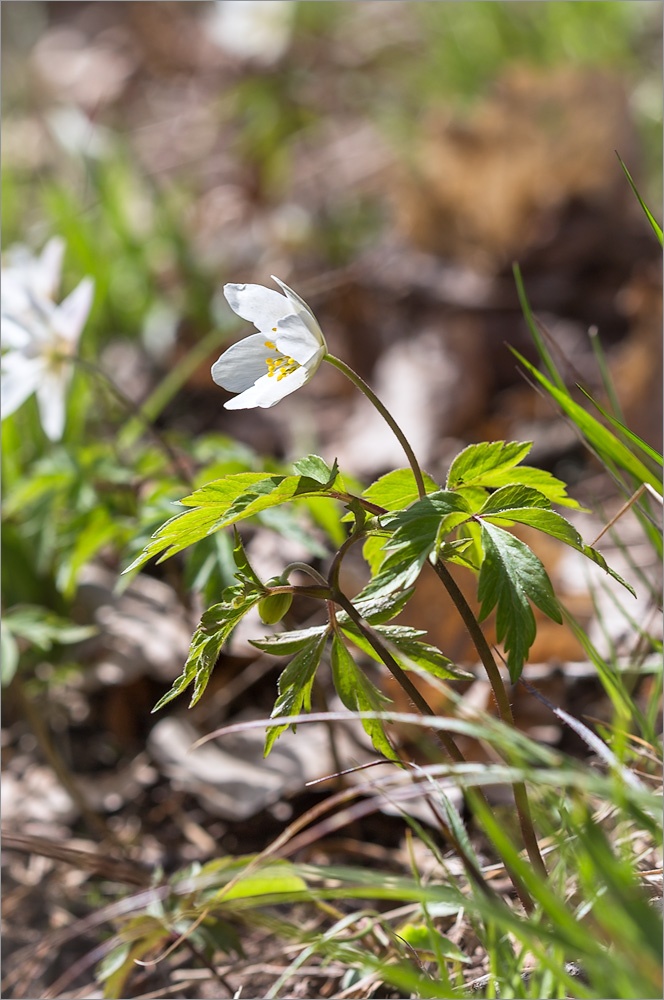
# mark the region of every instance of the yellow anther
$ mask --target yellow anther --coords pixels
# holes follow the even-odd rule
[[[272,350],[276,350],[276,346],[273,342],[269,341],[265,341],[265,346]]]

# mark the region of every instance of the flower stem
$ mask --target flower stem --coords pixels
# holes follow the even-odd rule
[[[414,476],[420,498],[423,498],[426,494],[422,472],[414,453],[405,435],[390,413],[370,387],[356,372],[340,359],[330,354],[326,354],[323,360],[331,364],[339,370],[365,395],[387,423],[399,441],[407,457]]]
[[[493,691],[501,721],[514,728],[515,722],[504,684],[491,649],[473,612],[456,582],[440,558],[433,568],[449,594],[467,629],[484,666]],[[526,787],[523,783],[514,783],[513,792],[523,840],[531,863],[536,870],[546,876],[547,872],[539,848],[531,816]]]

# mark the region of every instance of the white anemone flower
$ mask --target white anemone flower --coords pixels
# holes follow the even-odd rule
[[[210,369],[214,380],[221,387],[240,394],[223,405],[228,409],[270,407],[308,382],[313,376],[327,353],[327,346],[319,324],[307,304],[293,291],[276,277],[272,276],[283,290],[284,294],[257,284],[226,284],[223,292],[234,312],[255,325],[260,331],[231,346]]]
[[[291,42],[295,4],[290,0],[218,0],[207,11],[206,21],[209,36],[216,45],[232,56],[266,66],[274,64],[285,54]]]
[[[10,265],[2,270],[1,318],[3,355],[0,361],[1,419],[15,412],[32,393],[36,394],[42,426],[48,438],[55,441],[60,439],[64,430],[66,393],[71,376],[71,357],[75,354],[80,336],[92,305],[94,284],[91,278],[86,278],[58,305],[52,300],[59,284],[64,244],[58,237],[48,243],[39,257],[33,257],[21,249],[9,253]]]

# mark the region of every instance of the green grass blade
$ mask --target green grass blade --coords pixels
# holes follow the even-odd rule
[[[608,413],[580,384],[578,387],[581,391],[612,426],[632,444],[639,448],[651,459],[661,467],[664,463],[662,455],[644,441],[641,437],[631,430],[619,419]]]
[[[643,200],[634,182],[628,169],[619,154],[616,152],[617,157],[629,183],[651,226],[659,242],[660,246],[664,246],[664,235],[661,227],[654,218],[652,214]]]
[[[616,436],[570,397],[568,392],[553,384],[514,348],[509,348],[530,373],[552,397],[602,458],[614,463],[628,473],[638,483],[649,483],[661,496],[662,492],[662,483]]]
[[[532,336],[539,353],[554,382],[560,391],[568,395],[568,391],[538,328],[527,297],[519,265],[514,262],[513,269],[519,299],[523,313]]]

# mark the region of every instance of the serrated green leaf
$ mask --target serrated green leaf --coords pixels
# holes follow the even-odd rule
[[[477,512],[479,516],[484,516],[502,511],[518,508],[535,508],[550,509],[551,503],[542,493],[535,489],[518,484],[514,484],[500,488],[487,499],[481,509]]]
[[[408,468],[394,471],[382,476],[363,492],[363,497],[383,507],[389,511],[400,510],[419,499],[419,493],[412,469]],[[422,473],[426,492],[437,492],[440,488],[428,474]]]
[[[526,508],[513,510],[507,509],[498,513],[485,513],[485,509],[478,514],[483,520],[486,518],[493,523],[519,523],[530,526],[546,533],[558,539],[583,554],[615,579],[636,597],[636,594],[632,586],[607,564],[605,558],[595,549],[588,545],[584,544],[578,531],[564,518],[556,512],[546,509]]]
[[[234,537],[233,558],[237,571],[236,575],[238,579],[245,580],[255,586],[257,590],[261,591],[264,589],[261,581],[256,574],[247,557],[237,528],[234,525]]]
[[[520,466],[510,470],[498,470],[487,473],[483,480],[483,484],[488,488],[498,488],[509,485],[518,484],[536,489],[546,497],[550,502],[581,511],[586,510],[578,502],[567,495],[567,488],[565,483],[546,471],[528,466]]]
[[[212,670],[215,665],[223,645],[235,627],[244,616],[260,599],[262,595],[259,591],[244,595],[241,588],[227,588],[223,595],[237,595],[233,599],[214,606],[206,611],[192,639],[188,656],[181,675],[175,680],[171,688],[157,703],[152,711],[156,712],[187,689],[192,683],[194,688],[189,707],[193,707],[200,698],[206,687]]]
[[[457,493],[449,491],[437,491],[390,517],[388,525],[394,532],[386,541],[384,547],[390,552],[381,565],[378,573],[365,589],[364,594],[371,595],[387,593],[410,586],[417,578],[426,559],[440,548],[445,534],[469,517],[470,509],[465,499]]]
[[[267,476],[263,473],[237,473],[210,484],[177,502],[181,505],[194,508],[170,519],[158,529],[140,554],[123,572],[127,573],[138,568],[154,556],[161,553],[160,562],[216,531],[276,506],[296,499],[319,495],[323,488],[321,484],[310,478],[302,476]]]
[[[463,491],[474,512],[477,508],[465,491],[469,488],[493,489],[518,484],[536,489],[554,503],[581,510],[579,503],[567,496],[566,484],[546,471],[519,464],[531,449],[533,443],[496,441],[470,445],[455,458],[448,473],[447,488]]]
[[[419,636],[427,634],[421,631],[401,626],[380,626],[374,626],[374,631],[390,643],[390,651],[402,668],[408,670],[415,665],[444,680],[452,680],[467,679],[469,675],[454,668],[451,661],[436,647],[419,640]],[[383,662],[373,647],[357,629],[353,622],[342,625],[342,629],[348,638],[362,651],[378,662]],[[398,653],[404,653],[403,659]]]
[[[535,379],[539,382],[558,404],[563,411],[574,423],[601,459],[615,464],[630,475],[639,483],[649,483],[661,496],[662,492],[662,482],[609,430],[567,394],[554,385],[516,350],[510,347],[512,352]]]
[[[211,506],[220,510],[226,510],[238,496],[242,495],[259,483],[266,480],[273,482],[275,478],[264,471],[262,472],[246,472],[230,474],[211,482],[196,490],[191,494],[177,501],[182,506],[198,508]],[[285,477],[276,477],[280,479]]]
[[[296,715],[303,709],[310,711],[311,688],[327,639],[327,632],[322,636],[315,636],[304,645],[282,673],[277,684],[279,693],[270,717],[274,719],[280,716]],[[268,755],[276,739],[289,726],[285,725],[269,727],[266,733],[264,756]]]
[[[446,486],[449,490],[464,486],[482,484],[484,477],[487,473],[511,469],[524,459],[532,447],[532,442],[514,442],[497,441],[473,444],[465,448],[453,461],[449,469]]]
[[[316,455],[312,454],[294,463],[293,467],[296,473],[300,475],[314,480],[325,487],[330,486],[334,483],[338,473],[338,464],[335,458],[332,469],[327,465],[323,459]]]
[[[332,674],[335,688],[345,707],[352,711],[382,711],[390,701],[380,690],[373,685],[357,665],[343,642],[335,635],[333,639],[331,657]],[[386,735],[382,721],[378,719],[363,719],[362,724],[365,731],[370,738],[376,750],[390,759],[397,759],[393,748]]]
[[[229,525],[240,518],[245,519],[267,509],[300,497],[315,495],[323,489],[322,485],[312,478],[301,476],[272,476],[253,485],[244,493],[238,496],[227,510],[220,526]]]
[[[519,523],[533,527],[550,535],[581,551],[583,546],[581,537],[576,529],[562,516],[550,509],[532,508],[524,508],[520,509],[508,509],[498,512],[480,512],[477,516],[492,522],[499,521],[503,523]]]
[[[387,622],[401,612],[413,593],[413,588],[409,588],[397,594],[381,595],[368,594],[366,589],[352,599],[352,603],[359,614],[372,625]],[[337,615],[337,620],[344,623],[350,620],[345,611],[340,611]]]
[[[299,651],[308,644],[311,639],[318,637],[329,631],[329,625],[322,625],[300,630],[286,632],[256,640],[250,640],[250,644],[263,651],[276,655],[282,655],[293,654]]]
[[[485,520],[482,525],[482,541],[484,552],[478,587],[478,597],[482,603],[479,616],[481,622],[497,605],[496,628],[498,641],[504,641],[508,667],[512,681],[517,681],[536,635],[536,622],[528,599],[555,621],[562,624],[562,615],[550,581],[541,562],[528,546],[514,536]]]

